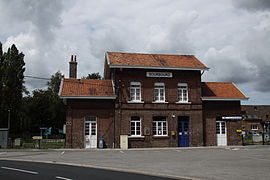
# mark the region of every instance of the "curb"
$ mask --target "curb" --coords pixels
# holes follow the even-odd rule
[[[168,178],[172,179],[187,180],[201,180],[203,179],[194,178],[190,177],[173,175],[157,173],[142,171],[132,170],[117,168],[108,167],[91,165],[81,164],[70,163],[51,161],[32,160],[19,159],[5,158],[0,158],[0,160],[13,161],[30,162],[41,163],[54,164],[71,166],[82,167],[92,168],[97,169],[113,171],[128,173],[138,174],[150,176]]]
[[[81,152],[106,151],[142,151],[161,150],[188,150],[211,149],[219,149],[238,148],[243,149],[249,147],[255,148],[260,146],[206,146],[208,147],[202,146],[204,147],[173,147],[155,148],[141,148],[123,149],[117,148],[111,149],[113,148],[101,149],[0,149],[0,152],[50,152],[67,151],[74,152],[78,151]]]

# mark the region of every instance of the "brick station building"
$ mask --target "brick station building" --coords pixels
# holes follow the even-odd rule
[[[70,78],[62,80],[59,94],[64,101],[67,107],[66,130],[66,142],[68,148],[97,148],[98,138],[103,138],[106,146],[110,148],[115,147],[120,147],[120,135],[128,135],[128,145],[130,148],[145,147],[161,147],[212,146],[241,145],[241,137],[237,130],[241,129],[241,100],[247,99],[245,95],[232,83],[228,82],[202,82],[201,77],[204,71],[209,69],[195,57],[191,55],[142,54],[134,53],[106,52],[105,56],[104,73],[104,79],[100,80],[86,79],[76,79],[77,64],[76,59],[71,58],[70,67]]]

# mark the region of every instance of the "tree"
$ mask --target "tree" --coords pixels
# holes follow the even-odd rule
[[[1,51],[1,59],[0,63],[1,71],[1,80],[0,84],[1,100],[0,106],[1,112],[1,117],[2,121],[7,122],[7,113],[9,109],[11,112],[11,130],[10,128],[11,133],[19,132],[20,126],[20,111],[22,100],[22,94],[24,90],[24,74],[25,68],[24,55],[21,51],[20,53],[14,44],[7,50],[4,54],[1,47],[0,53]]]
[[[62,100],[59,98],[58,93],[60,87],[61,79],[64,77],[59,71],[52,75],[50,81],[46,84],[48,84],[48,88],[44,90],[39,89],[32,92],[32,95],[26,96],[23,101],[24,107],[23,111],[24,113],[24,125],[25,131],[28,131],[30,133],[39,133],[39,127],[51,127],[54,129],[62,129],[63,125],[65,122],[65,108]]]
[[[3,93],[4,77],[4,65],[3,61],[4,63],[3,55],[2,44],[0,41],[0,128],[3,127],[1,128],[7,127],[6,125],[5,116],[6,118],[5,114],[6,115],[3,105],[3,100],[4,96]]]
[[[47,88],[50,90],[56,95],[58,95],[58,94],[60,88],[60,84],[63,77],[64,79],[64,75],[59,71],[58,71],[53,75],[52,75],[49,82],[47,83],[49,87]]]
[[[25,117],[24,115],[25,122],[25,126],[28,131],[32,133],[38,133],[39,131],[39,127],[51,127],[55,129],[56,128],[62,128],[65,121],[65,110],[64,105],[62,101],[58,96],[54,94],[54,92],[49,89],[45,90],[37,90],[33,91],[33,95],[31,96],[24,97],[24,107]]]
[[[88,76],[84,77],[83,75],[82,79],[102,79],[101,74],[100,76],[99,72],[95,73],[88,74]]]

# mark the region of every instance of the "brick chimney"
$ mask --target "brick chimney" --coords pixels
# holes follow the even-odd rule
[[[71,55],[71,61],[69,63],[70,67],[69,68],[69,78],[75,78],[76,80],[77,76],[77,67],[76,54],[73,59],[73,55]]]

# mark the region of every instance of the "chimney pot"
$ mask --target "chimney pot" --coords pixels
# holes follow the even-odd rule
[[[74,58],[73,60],[73,55],[71,55],[71,61],[69,63],[69,78],[73,78],[76,79],[77,77],[77,68],[76,55],[74,56],[75,60]]]
[[[71,55],[71,63],[73,60],[73,55]]]

